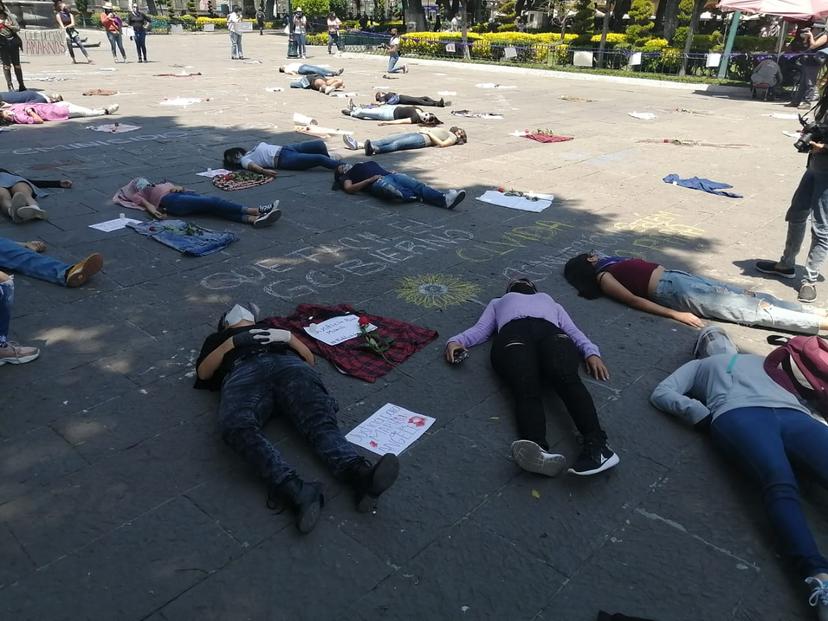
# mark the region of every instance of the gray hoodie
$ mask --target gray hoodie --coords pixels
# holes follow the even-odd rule
[[[734,409],[748,407],[792,408],[810,415],[810,411],[799,403],[796,397],[774,381],[763,369],[764,357],[750,354],[733,354],[725,353],[686,363],[661,382],[652,393],[650,400],[656,408],[676,416],[693,426],[711,414],[713,419],[726,412]]]

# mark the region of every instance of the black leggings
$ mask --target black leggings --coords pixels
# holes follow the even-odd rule
[[[398,95],[399,99],[399,104],[404,105],[426,106],[443,107],[444,104],[439,101],[426,96],[422,97],[416,97],[404,95]]]
[[[545,413],[543,403],[543,388],[548,384],[558,395],[568,411],[579,432],[587,439],[603,441],[607,438],[600,426],[593,401],[578,373],[581,357],[572,340],[555,325],[543,319],[525,318],[511,321],[502,328],[495,338],[491,350],[491,360],[494,370],[509,387],[515,400],[515,410],[520,438],[531,440],[547,450]]]
[[[0,60],[4,67],[15,66],[20,66],[20,48],[16,43],[14,40],[10,42],[0,41]]]

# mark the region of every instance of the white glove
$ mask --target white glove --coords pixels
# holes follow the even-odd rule
[[[253,329],[248,332],[254,335],[254,339],[258,344],[289,343],[292,337],[291,332],[281,329]]]

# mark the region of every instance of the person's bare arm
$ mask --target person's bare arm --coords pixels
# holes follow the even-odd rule
[[[199,365],[197,369],[198,378],[202,380],[209,380],[219,368],[225,355],[233,349],[232,337],[226,340],[218,347],[209,354]]]
[[[246,169],[256,173],[275,178],[278,174],[276,170],[264,168],[254,163],[250,163],[245,166]]]
[[[141,196],[137,197],[138,201],[144,209],[154,217],[158,219],[164,219],[165,215],[149,201]]]
[[[371,177],[362,181],[355,183],[351,181],[346,179],[343,184],[343,190],[348,193],[357,193],[363,189],[369,186],[381,178],[381,175],[375,175]]]
[[[25,108],[25,112],[29,117],[33,119],[34,124],[43,124],[45,121],[35,112],[33,108]]]
[[[411,124],[412,124],[412,120],[409,118],[404,118],[402,119],[396,119],[392,121],[382,121],[378,123],[379,126],[388,125]]]
[[[424,133],[431,139],[432,145],[441,148],[448,147],[456,144],[457,140],[456,136],[452,133],[451,137],[445,140],[442,140],[437,137],[430,131],[424,131]]]
[[[307,346],[299,339],[295,335],[291,335],[291,339],[287,344],[302,357],[308,364],[313,366],[315,362],[314,356]]]
[[[812,33],[809,33],[809,49],[813,50],[821,47],[828,43],[828,33],[824,32],[814,38]]]
[[[610,274],[605,272],[601,275],[599,283],[600,288],[607,296],[632,308],[656,315],[676,320],[693,327],[699,328],[703,327],[702,321],[691,313],[677,311],[663,306],[645,298],[635,295]]]
[[[55,18],[56,22],[60,29],[64,30],[65,31],[66,30],[66,26],[65,26],[60,18],[58,13],[55,13]]]

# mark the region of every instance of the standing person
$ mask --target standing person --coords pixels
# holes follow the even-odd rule
[[[7,364],[22,364],[30,362],[36,359],[40,353],[38,348],[23,346],[8,340],[12,306],[14,298],[14,280],[12,276],[0,270],[0,366]]]
[[[148,62],[146,48],[146,26],[150,24],[151,20],[139,9],[137,4],[132,4],[130,12],[127,21],[129,26],[133,29],[138,58],[138,62]]]
[[[14,91],[11,75],[11,70],[13,66],[18,85],[18,91],[26,91],[23,79],[22,69],[20,65],[20,53],[22,42],[18,34],[20,27],[16,19],[5,6],[0,6],[0,61],[2,61],[4,75],[7,83],[8,91]]]
[[[828,253],[828,149],[824,143],[812,142],[806,169],[794,194],[785,218],[788,223],[786,240],[782,256],[778,262],[767,260],[757,261],[754,266],[758,271],[793,280],[796,276],[796,258],[803,244],[809,216],[811,220],[811,242],[805,265],[805,272],[799,286],[798,298],[799,302],[812,303],[817,299],[816,284]],[[814,120],[823,123],[828,119],[828,88],[821,95],[814,112]]]
[[[442,30],[442,22],[440,13],[437,13],[435,19],[433,32],[441,32]]]
[[[256,13],[256,18],[257,26],[260,32],[260,36],[263,36],[263,32],[265,24],[265,15],[262,4],[260,5]]]
[[[89,57],[88,53],[83,45],[79,34],[76,28],[74,14],[69,10],[68,5],[64,2],[57,2],[55,5],[56,24],[65,32],[67,49],[74,64],[77,62],[75,57],[74,50],[75,45],[80,49],[89,64],[93,64],[93,62]]]
[[[354,490],[357,511],[365,513],[375,510],[379,496],[389,489],[399,476],[399,459],[390,452],[373,463],[360,456],[344,436],[337,422],[338,404],[326,388],[318,371],[314,369],[314,356],[301,340],[287,330],[271,328],[266,321],[257,323],[258,308],[236,304],[219,319],[217,331],[206,338],[195,365],[197,376],[194,388],[220,391],[218,422],[223,440],[267,482],[267,506],[272,509],[288,507],[294,511],[297,529],[304,534],[310,532],[317,523],[324,500],[321,483],[303,480],[264,433],[263,428],[270,419],[278,415],[287,418],[306,439],[317,456],[322,459],[330,473]]]
[[[123,46],[122,33],[123,23],[121,19],[115,12],[113,6],[109,1],[103,5],[100,20],[106,31],[107,37],[110,43],[113,61],[117,62],[116,45],[122,56],[122,62],[127,63],[126,54]]]
[[[360,30],[362,31],[366,31],[368,27],[368,18],[367,14],[363,13],[363,15],[359,18],[359,22]]]
[[[460,26],[460,22],[459,15],[455,15],[451,20],[450,25],[450,29],[453,33],[458,31]]]
[[[307,58],[306,51],[307,20],[303,13],[302,7],[296,9],[293,19],[294,33],[297,46],[297,54],[302,58]]]
[[[817,95],[816,90],[816,81],[825,56],[819,52],[828,45],[828,33],[824,32],[815,37],[810,27],[800,31],[801,43],[805,53],[799,56],[797,60],[800,67],[800,76],[798,86],[788,106],[797,107],[803,104],[810,105]]]
[[[332,54],[332,45],[336,43],[337,51],[341,53],[341,48],[339,38],[339,30],[341,26],[341,22],[333,10],[328,15],[327,21],[328,37],[327,45],[328,49],[328,55]]]
[[[243,59],[242,42],[242,35],[240,30],[241,16],[241,11],[239,7],[234,5],[231,12],[227,18],[227,27],[231,43],[231,59]]]
[[[794,395],[775,382],[764,370],[765,358],[757,355],[741,354],[725,332],[718,328],[708,328],[699,337],[694,353],[695,359],[681,366],[656,387],[650,399],[654,406],[698,430],[709,434],[718,451],[759,484],[766,514],[781,550],[794,563],[794,570],[809,589],[809,605],[816,608],[819,621],[828,620],[828,559],[820,552],[802,508],[797,477],[809,475],[824,488],[828,488],[828,427],[813,417]]]
[[[397,66],[400,56],[401,39],[396,28],[392,28],[390,32],[391,37],[388,44],[388,53],[389,57],[387,73],[397,73],[401,71],[407,74],[407,66],[404,64]]]
[[[492,366],[497,374],[508,386],[515,400],[515,411],[520,439],[512,443],[511,450],[516,464],[527,471],[552,476],[559,474],[566,466],[565,456],[550,453],[546,437],[546,422],[543,399],[544,386],[551,386],[560,398],[583,439],[583,448],[580,456],[569,469],[570,473],[582,476],[592,475],[614,467],[621,460],[607,445],[607,436],[601,427],[593,401],[577,372],[582,358],[590,375],[599,380],[608,381],[609,373],[601,358],[600,351],[574,323],[564,308],[546,293],[539,293],[533,281],[523,278],[509,282],[506,293],[502,297],[491,300],[474,326],[448,339],[445,350],[445,359],[453,365],[463,361],[469,348],[485,342],[494,336],[490,356]]]

